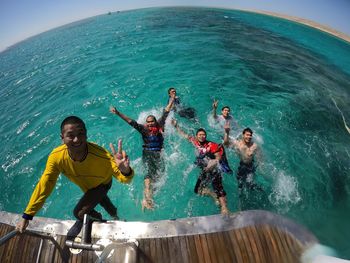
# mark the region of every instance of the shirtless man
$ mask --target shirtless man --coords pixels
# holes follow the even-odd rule
[[[258,162],[261,162],[262,156],[260,148],[252,139],[253,131],[249,128],[245,128],[242,133],[242,138],[238,140],[229,138],[230,124],[226,123],[224,127],[225,129],[224,140],[224,144],[228,147],[234,148],[240,158],[240,162],[237,173],[238,186],[239,190],[239,196],[244,188],[262,190],[262,188],[252,181],[253,179],[257,165],[254,164],[256,158]]]

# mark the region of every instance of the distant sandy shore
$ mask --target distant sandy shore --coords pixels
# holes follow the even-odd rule
[[[297,17],[271,12],[267,11],[255,10],[241,10],[244,11],[251,12],[268,15],[277,17],[289,20],[306,25],[317,29],[330,34],[339,38],[349,43],[350,43],[350,36],[326,26],[320,24],[313,21]]]

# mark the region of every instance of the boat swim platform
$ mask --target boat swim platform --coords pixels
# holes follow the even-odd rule
[[[74,263],[97,262],[105,262],[178,263],[210,263],[255,262],[278,263],[299,262],[303,252],[319,241],[305,228],[289,219],[267,211],[259,210],[250,210],[235,213],[226,216],[220,215],[205,216],[172,220],[165,220],[150,222],[138,222],[108,221],[104,223],[94,222],[91,231],[92,243],[101,243],[107,239],[114,244],[113,249],[108,253],[109,257],[102,261],[102,254],[98,256],[96,251],[83,250],[78,254],[70,254],[69,260],[63,260],[62,248],[65,246],[66,234],[75,221],[36,217],[23,234],[18,234],[0,246],[0,262],[70,262]],[[0,211],[0,238],[14,230],[17,222],[21,219],[21,215]]]

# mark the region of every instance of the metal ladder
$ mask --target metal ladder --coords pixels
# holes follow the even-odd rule
[[[82,242],[77,242],[70,240],[66,240],[65,245],[70,248],[86,250],[95,251],[102,251],[101,255],[97,257],[99,258],[94,262],[99,263],[105,262],[107,258],[112,251],[116,249],[122,250],[124,257],[125,258],[121,258],[119,262],[128,263],[137,263],[138,243],[133,241],[119,242],[113,242],[106,246],[99,244],[95,244],[91,243],[91,232],[92,228],[93,218],[86,214],[85,213],[83,222],[82,233]],[[25,233],[28,235],[41,238],[39,249],[36,260],[36,263],[40,262],[40,258],[44,239],[50,240],[58,250],[60,255],[63,262],[68,262],[69,258],[69,255],[66,255],[61,247],[55,239],[51,236],[38,233],[26,230]],[[0,247],[21,232],[18,231],[18,230],[13,230],[4,236],[0,238]]]

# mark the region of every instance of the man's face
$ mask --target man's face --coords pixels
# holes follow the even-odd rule
[[[150,116],[148,118],[147,116],[146,123],[147,127],[155,127],[156,125],[156,119],[154,117]]]
[[[230,109],[226,108],[225,107],[222,111],[223,118],[224,116],[225,118],[229,116],[230,112]]]
[[[252,133],[251,133],[248,131],[246,131],[243,135],[243,141],[248,144],[251,142],[252,138]]]
[[[63,128],[61,135],[62,142],[66,145],[67,145],[68,149],[72,151],[80,151],[85,150],[85,149],[87,145],[87,135],[86,131],[82,125],[80,124],[65,124]]]
[[[206,133],[203,131],[199,131],[196,136],[197,140],[201,143],[206,141]]]
[[[176,97],[176,90],[175,89],[171,89],[169,92],[169,96],[171,96],[173,93]]]

